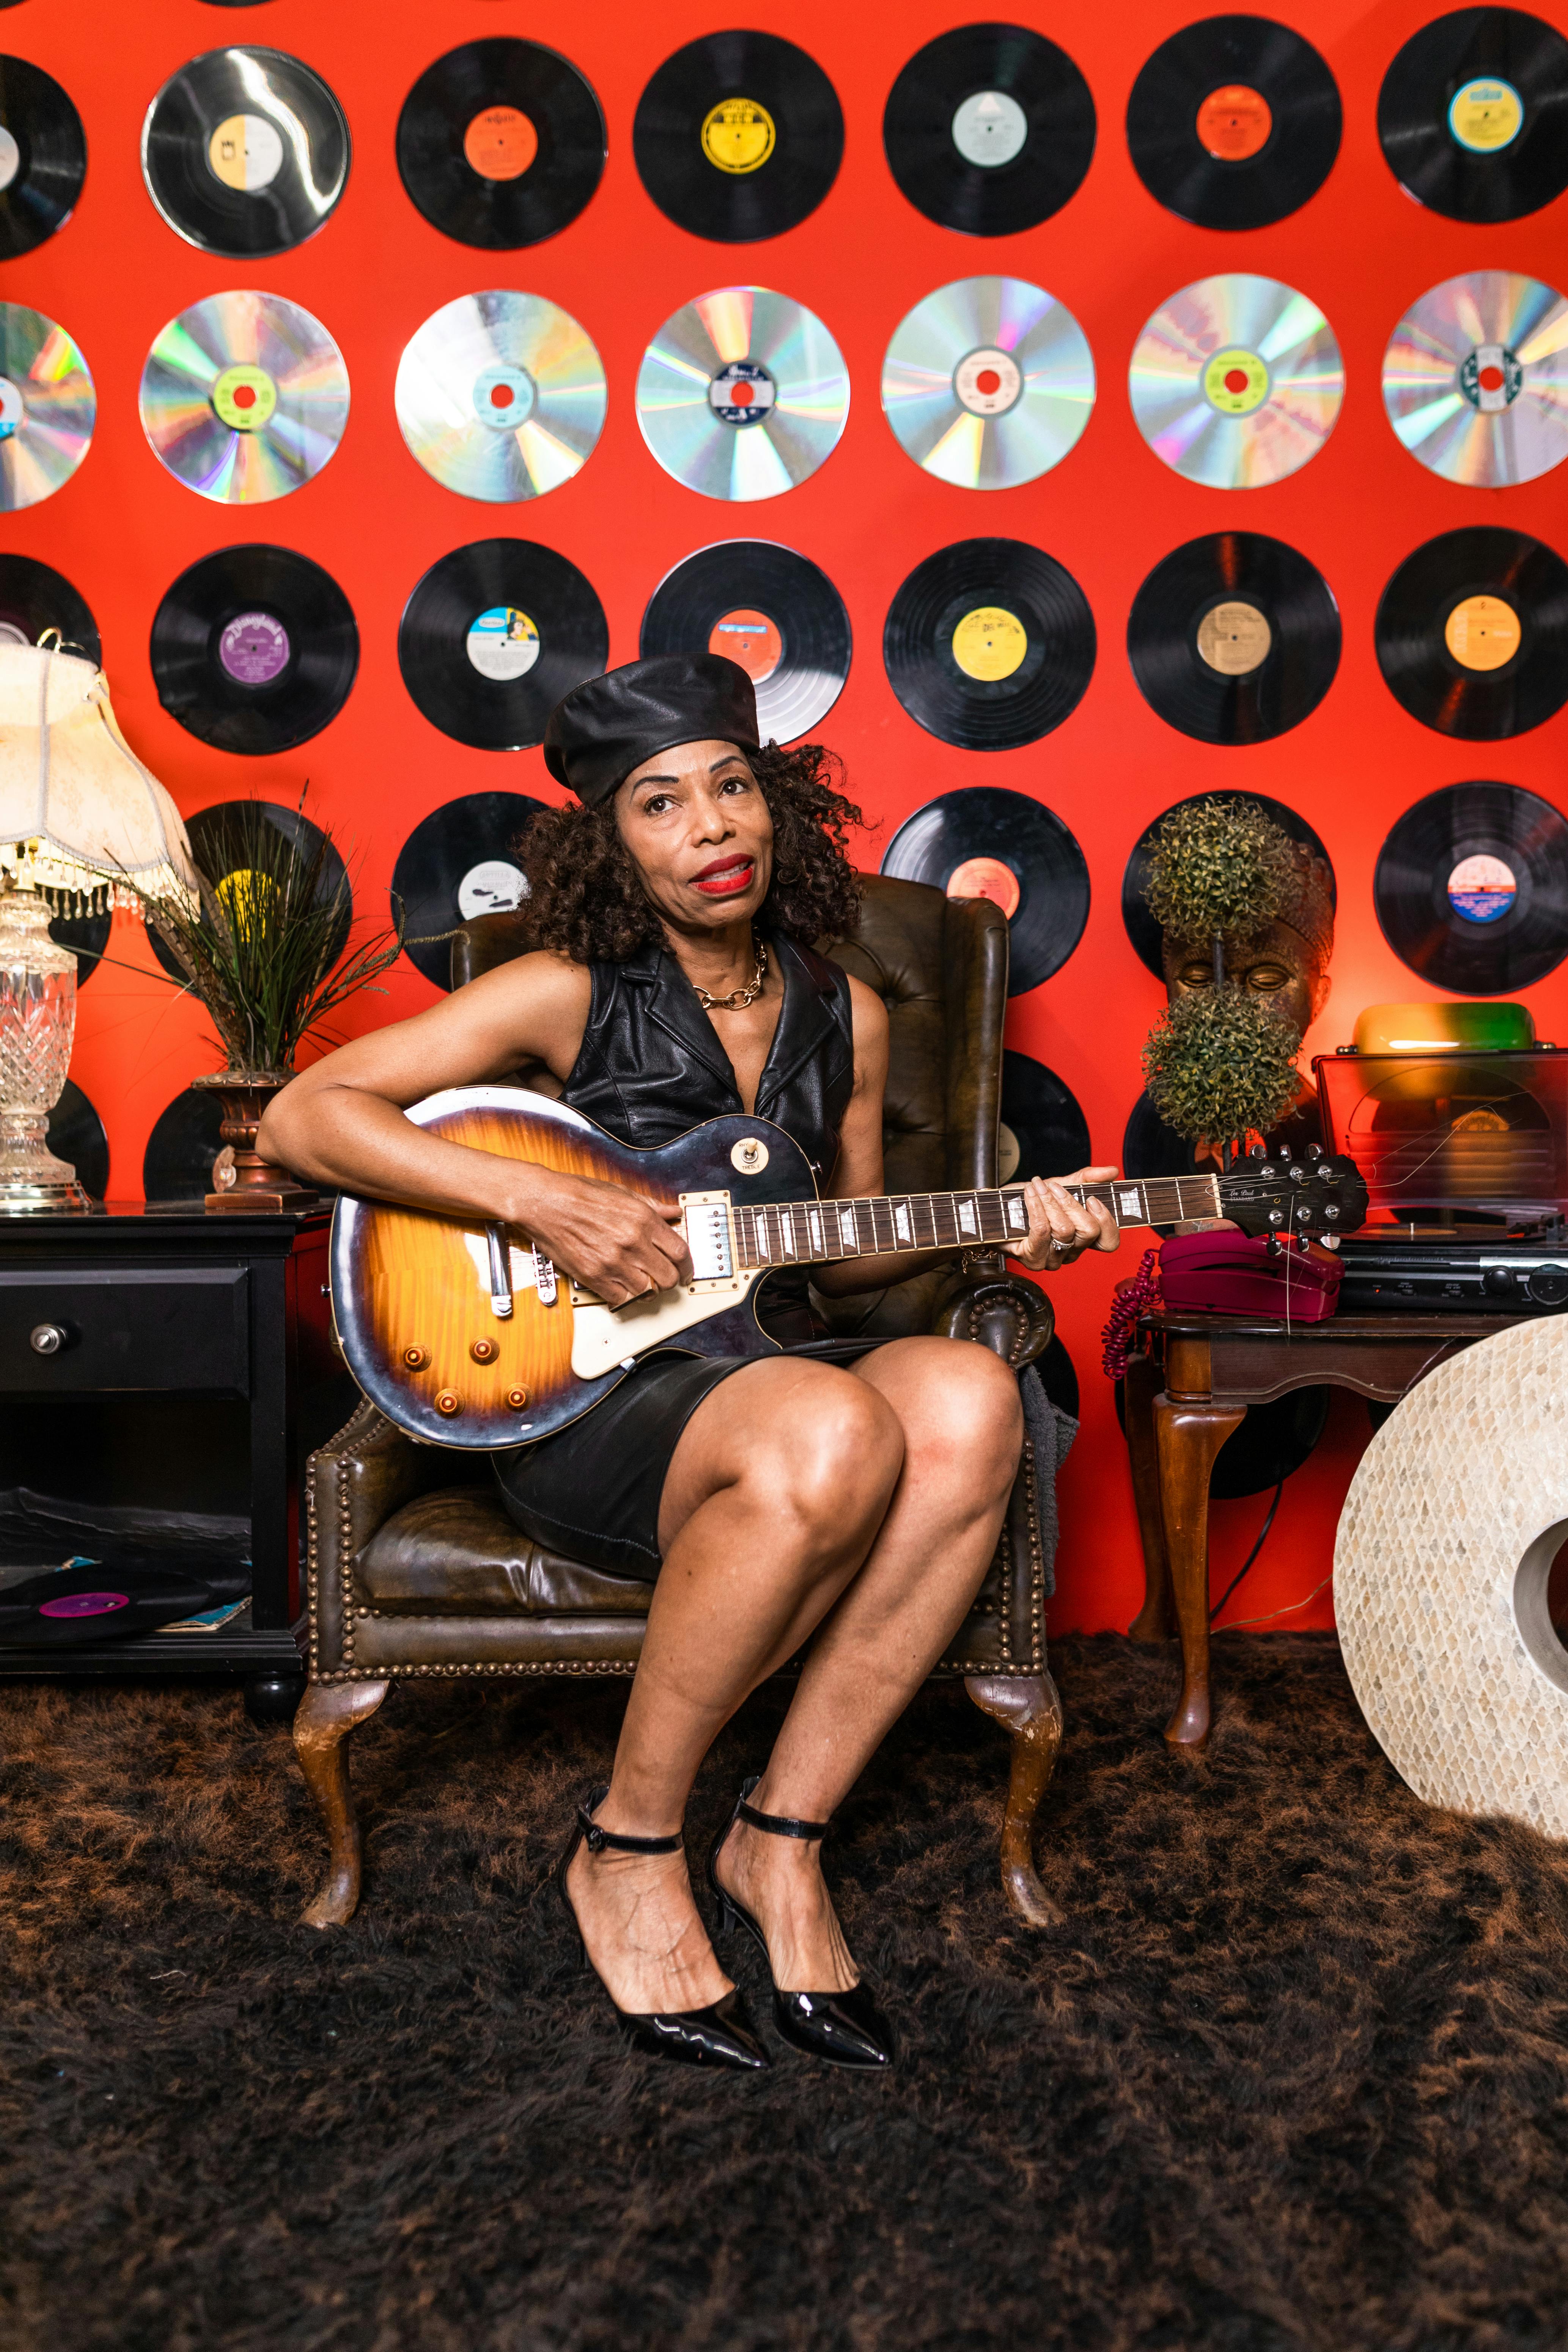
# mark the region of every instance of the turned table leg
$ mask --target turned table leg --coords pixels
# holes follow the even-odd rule
[[[301,1922],[320,1928],[345,1923],[356,1908],[360,1892],[362,1840],[350,1778],[347,1735],[378,1708],[391,1686],[388,1680],[310,1685],[294,1718],[293,1736],[302,1774],[321,1814],[329,1843],[328,1868],[318,1894],[301,1915]]]
[[[1185,1748],[1201,1748],[1207,1742],[1210,1722],[1207,1518],[1209,1477],[1220,1447],[1245,1417],[1246,1406],[1175,1398],[1162,1392],[1152,1407],[1159,1469],[1163,1529],[1182,1648],[1183,1686],[1180,1700],[1163,1735],[1169,1743]]]
[[[1002,1884],[1012,1909],[1028,1923],[1038,1927],[1059,1923],[1062,1914],[1043,1889],[1033,1860],[1033,1832],[1039,1808],[1055,1767],[1064,1731],[1059,1696],[1050,1674],[1043,1672],[1030,1677],[965,1676],[965,1689],[974,1704],[1010,1732],[1011,1770],[1000,1850]]]
[[[1167,1642],[1176,1631],[1174,1602],[1163,1525],[1153,1406],[1161,1387],[1161,1372],[1148,1355],[1136,1355],[1129,1359],[1125,1376],[1124,1402],[1131,1473],[1144,1563],[1145,1591],[1142,1605],[1128,1631],[1131,1640],[1152,1643]]]

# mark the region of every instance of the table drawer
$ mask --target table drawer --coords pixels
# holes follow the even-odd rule
[[[242,1397],[249,1393],[248,1276],[245,1267],[52,1272],[31,1269],[0,1269],[0,1392],[44,1394],[121,1391],[195,1391]]]

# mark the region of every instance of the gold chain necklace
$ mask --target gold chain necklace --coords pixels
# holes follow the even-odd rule
[[[752,980],[748,985],[718,999],[696,983],[692,983],[700,1006],[708,1013],[717,1010],[739,1010],[748,1008],[762,992],[767,970],[767,953],[764,942],[757,939],[755,968]]]

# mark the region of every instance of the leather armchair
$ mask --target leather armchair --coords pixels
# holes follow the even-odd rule
[[[295,1720],[296,1750],[328,1832],[327,1876],[303,1918],[321,1927],[347,1920],[359,1899],[360,1837],[351,1790],[346,1736],[379,1706],[395,1678],[633,1673],[653,1586],[609,1576],[531,1543],[506,1516],[485,1460],[408,1439],[367,1402],[309,1465],[309,1686]],[[889,1011],[891,1047],[885,1118],[887,1183],[889,1191],[983,1188],[994,1183],[1009,936],[1002,912],[986,899],[950,899],[924,885],[866,877],[863,920],[854,938],[822,949],[881,995]],[[1060,1704],[1047,1665],[1044,1557],[1028,1440],[994,1566],[938,1674],[963,1677],[972,1699],[1011,1734],[1012,1769],[1001,1845],[1002,1880],[1015,1910],[1037,1925],[1056,1918],[1031,1860],[1032,1828],[1061,1742]],[[1018,1368],[1039,1357],[1051,1339],[1052,1309],[1037,1287],[1007,1272],[1000,1254],[976,1250],[953,1265],[863,1298],[820,1302],[835,1329],[892,1338],[930,1330],[986,1345]],[[455,986],[528,949],[526,909],[472,920],[454,937]]]

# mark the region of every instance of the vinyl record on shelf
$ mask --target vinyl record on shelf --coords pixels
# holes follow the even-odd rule
[[[773,34],[747,28],[717,32],[690,42],[667,59],[649,81],[638,102],[633,124],[633,159],[648,194],[668,217],[695,236],[716,241],[742,243],[781,235],[806,218],[830,192],[843,155],[844,124],[838,99],[826,73],[803,49]]]
[[[1164,823],[1176,810],[1207,801],[1238,802],[1275,821],[1292,841],[1306,846],[1328,869],[1331,898],[1337,906],[1337,886],[1326,845],[1311,824],[1288,805],[1270,797],[1251,792],[1215,791],[1189,795],[1165,811],[1140,835],[1124,868],[1121,893],[1121,917],[1130,941],[1142,964],[1163,982],[1162,930],[1145,899],[1152,846]],[[1128,1172],[1151,1174],[1188,1171],[1150,1168]]]
[[[12,552],[0,552],[0,642],[35,646],[46,631],[58,628],[64,644],[101,667],[101,643],[97,625],[84,599],[62,574],[37,559]]]
[[[604,425],[606,402],[605,376],[598,352],[585,331],[564,310],[542,297],[506,289],[462,296],[427,318],[403,351],[396,379],[395,405],[399,425],[411,454],[437,482],[460,495],[494,503],[540,497],[574,477],[593,452]]]
[[[699,551],[673,568],[658,585],[643,616],[638,652],[643,657],[697,651],[724,654],[746,670],[755,687],[761,737],[786,743],[807,735],[835,705],[848,675],[852,644],[849,615],[834,584],[816,564],[792,550],[766,541],[724,541]]]
[[[1553,716],[1568,698],[1568,566],[1553,550],[1523,533],[1490,525],[1446,532],[1417,549],[1394,571],[1380,600],[1373,629],[1377,657],[1389,689],[1414,718],[1442,734],[1466,740],[1496,740],[1525,732]]]
[[[1195,281],[1174,293],[1147,321],[1136,343],[1130,372],[1130,394],[1137,427],[1155,455],[1184,478],[1215,488],[1244,488],[1265,486],[1292,475],[1319,453],[1333,429],[1343,399],[1344,373],[1337,341],[1322,314],[1308,299],[1279,280],[1236,272]]]
[[[214,1189],[213,1163],[224,1147],[220,1130],[224,1113],[213,1090],[191,1087],[170,1101],[154,1123],[143,1154],[142,1192],[145,1202],[201,1203]],[[157,946],[155,936],[150,929],[148,938]],[[159,961],[168,962],[166,950]]]
[[[1285,26],[1256,15],[1221,15],[1184,27],[1156,48],[1134,81],[1127,113],[1127,136],[1133,166],[1155,200],[1186,221],[1218,230],[1256,229],[1280,221],[1306,203],[1325,182],[1338,154],[1342,127],[1342,100],[1331,71],[1310,43]]]
[[[254,757],[284,751],[318,735],[339,712],[353,684],[359,659],[359,638],[353,611],[334,580],[310,559],[279,545],[248,544],[220,551],[194,563],[172,584],[158,608],[152,633],[152,664],[161,702],[186,730],[217,749]]]
[[[268,47],[229,47],[195,58],[166,81],[151,105],[142,129],[142,176],[157,210],[177,235],[204,251],[238,258],[264,257],[291,249],[321,229],[343,194],[350,165],[351,143],[346,116],[328,84],[298,58]]]
[[[0,1589],[0,1649],[53,1653],[106,1640],[119,1640],[173,1623],[219,1605],[206,1583],[174,1570],[109,1561],[47,1571]]]
[[[605,671],[608,654],[608,627],[602,605],[585,576],[553,550],[525,540],[496,538],[458,548],[427,570],[408,598],[398,633],[398,657],[405,683],[418,709],[442,732],[474,748],[497,751],[526,749],[542,743],[548,713],[571,688]]]
[[[461,796],[435,809],[416,825],[399,851],[391,884],[395,908],[401,903],[405,929],[405,952],[424,976],[444,990],[451,988],[451,931],[467,919],[518,908],[528,895],[529,886],[521,857],[521,843],[529,824],[547,805],[529,796],[503,792],[484,792]]]
[[[255,798],[219,803],[196,813],[186,824],[193,858],[199,872],[211,884],[234,923],[243,923],[246,906],[256,889],[250,872],[233,862],[246,837],[239,828],[250,824],[258,814],[309,858],[321,849],[324,835],[298,807]],[[330,942],[331,958],[335,961],[346,945],[353,919],[352,893],[343,859],[329,842],[320,869],[314,903],[319,910],[335,912]],[[181,968],[155,929],[148,926],[148,940],[157,961],[174,978],[184,977]],[[181,1116],[193,1132],[200,1125],[189,1106]],[[177,1105],[171,1105],[163,1117],[173,1118]],[[189,1090],[204,1100],[208,1090]],[[202,1192],[214,1189],[210,1182],[203,1182]]]
[[[928,473],[960,487],[984,489],[1012,487],[1037,478],[1068,456],[1085,430],[1095,397],[1095,372],[1089,346],[1076,319],[1054,296],[1025,281],[1006,277],[976,277],[942,287],[915,306],[899,324],[884,355],[881,383],[883,411],[900,445]]]
[[[12,512],[43,502],[71,478],[89,452],[96,419],[96,394],[83,354],[65,330],[45,315],[20,305],[0,301],[0,512]]]
[[[1005,1185],[1037,1177],[1061,1177],[1090,1163],[1092,1157],[1089,1128],[1080,1106],[1067,1085],[1051,1069],[1026,1055],[1007,1048],[1003,1055],[997,1181]]]
[[[215,503],[263,503],[286,496],[317,475],[336,451],[346,429],[350,406],[350,383],[341,352],[327,330],[305,309],[275,294],[237,290],[207,297],[172,319],[153,342],[140,379],[139,413],[148,442],[164,467],[187,488]]]
[[[1546,799],[1507,782],[1473,782],[1443,788],[1416,802],[1394,825],[1380,853],[1373,878],[1373,906],[1386,940],[1404,962],[1430,984],[1461,995],[1503,995],[1542,981],[1568,956],[1568,822]]]
[[[1068,572],[1042,551],[1015,540],[971,539],[937,551],[915,568],[892,599],[884,631],[884,661],[893,690],[909,714],[939,739],[964,749],[987,751],[1021,747],[1055,730],[1075,709],[1090,681],[1096,653],[1095,625],[1088,602]]]
[[[553,236],[582,214],[599,186],[606,154],[605,123],[597,98],[582,73],[556,51],[528,40],[500,37],[471,40],[437,59],[414,84],[400,113],[396,137],[397,165],[405,188],[418,210],[440,232],[458,242],[489,250],[515,250]]]
[[[107,1195],[110,1164],[109,1144],[103,1123],[94,1106],[80,1087],[68,1078],[58,1100],[47,1115],[46,1139],[47,1150],[75,1169],[78,1180],[91,1198],[101,1201]],[[110,918],[86,919],[102,924],[106,940]],[[51,937],[57,936],[55,925],[50,925]],[[95,965],[87,968],[88,977]],[[79,984],[84,975],[79,971]]]
[[[1238,745],[1263,742],[1291,730],[1317,708],[1334,678],[1342,649],[1341,617],[1327,583],[1309,561],[1281,541],[1251,532],[1218,532],[1187,542],[1163,560],[1146,578],[1133,602],[1128,626],[1129,658],[1139,687],[1156,713],[1184,734],[1208,743]]]
[[[1013,234],[1034,227],[1061,209],[1089,173],[1096,141],[1096,114],[1089,86],[1070,57],[1041,34],[1016,25],[986,23],[961,26],[937,37],[911,57],[897,76],[884,112],[883,140],[890,172],[903,195],[927,217],[946,227],[982,236]]]
[[[647,446],[660,466],[686,487],[709,497],[742,502],[780,495],[813,474],[835,449],[847,422],[850,388],[847,366],[833,336],[810,310],[766,289],[737,285],[699,297],[667,320],[645,352],[635,393],[637,421]]]
[[[18,57],[0,56],[0,260],[15,259],[41,245],[68,223],[84,184],[87,160],[86,138],[79,116],[65,89],[40,68]]]
[[[1008,992],[1013,996],[1030,991],[1059,970],[1073,953],[1087,922],[1090,894],[1089,870],[1082,851],[1068,826],[1051,810],[1021,793],[993,786],[960,788],[935,798],[904,822],[889,844],[879,868],[884,875],[932,885],[952,897],[987,897],[1008,916],[1011,956]]]
[[[1395,55],[1380,89],[1376,123],[1384,158],[1404,189],[1423,205],[1451,218],[1480,224],[1499,224],[1539,210],[1568,188],[1568,39],[1539,17],[1512,8],[1483,6],[1457,9],[1425,25]]]
[[[1489,489],[1533,480],[1568,458],[1568,303],[1553,288],[1512,271],[1483,269],[1448,279],[1422,297],[1399,323],[1385,351],[1382,381],[1385,408],[1394,433],[1411,455],[1443,479]]]

